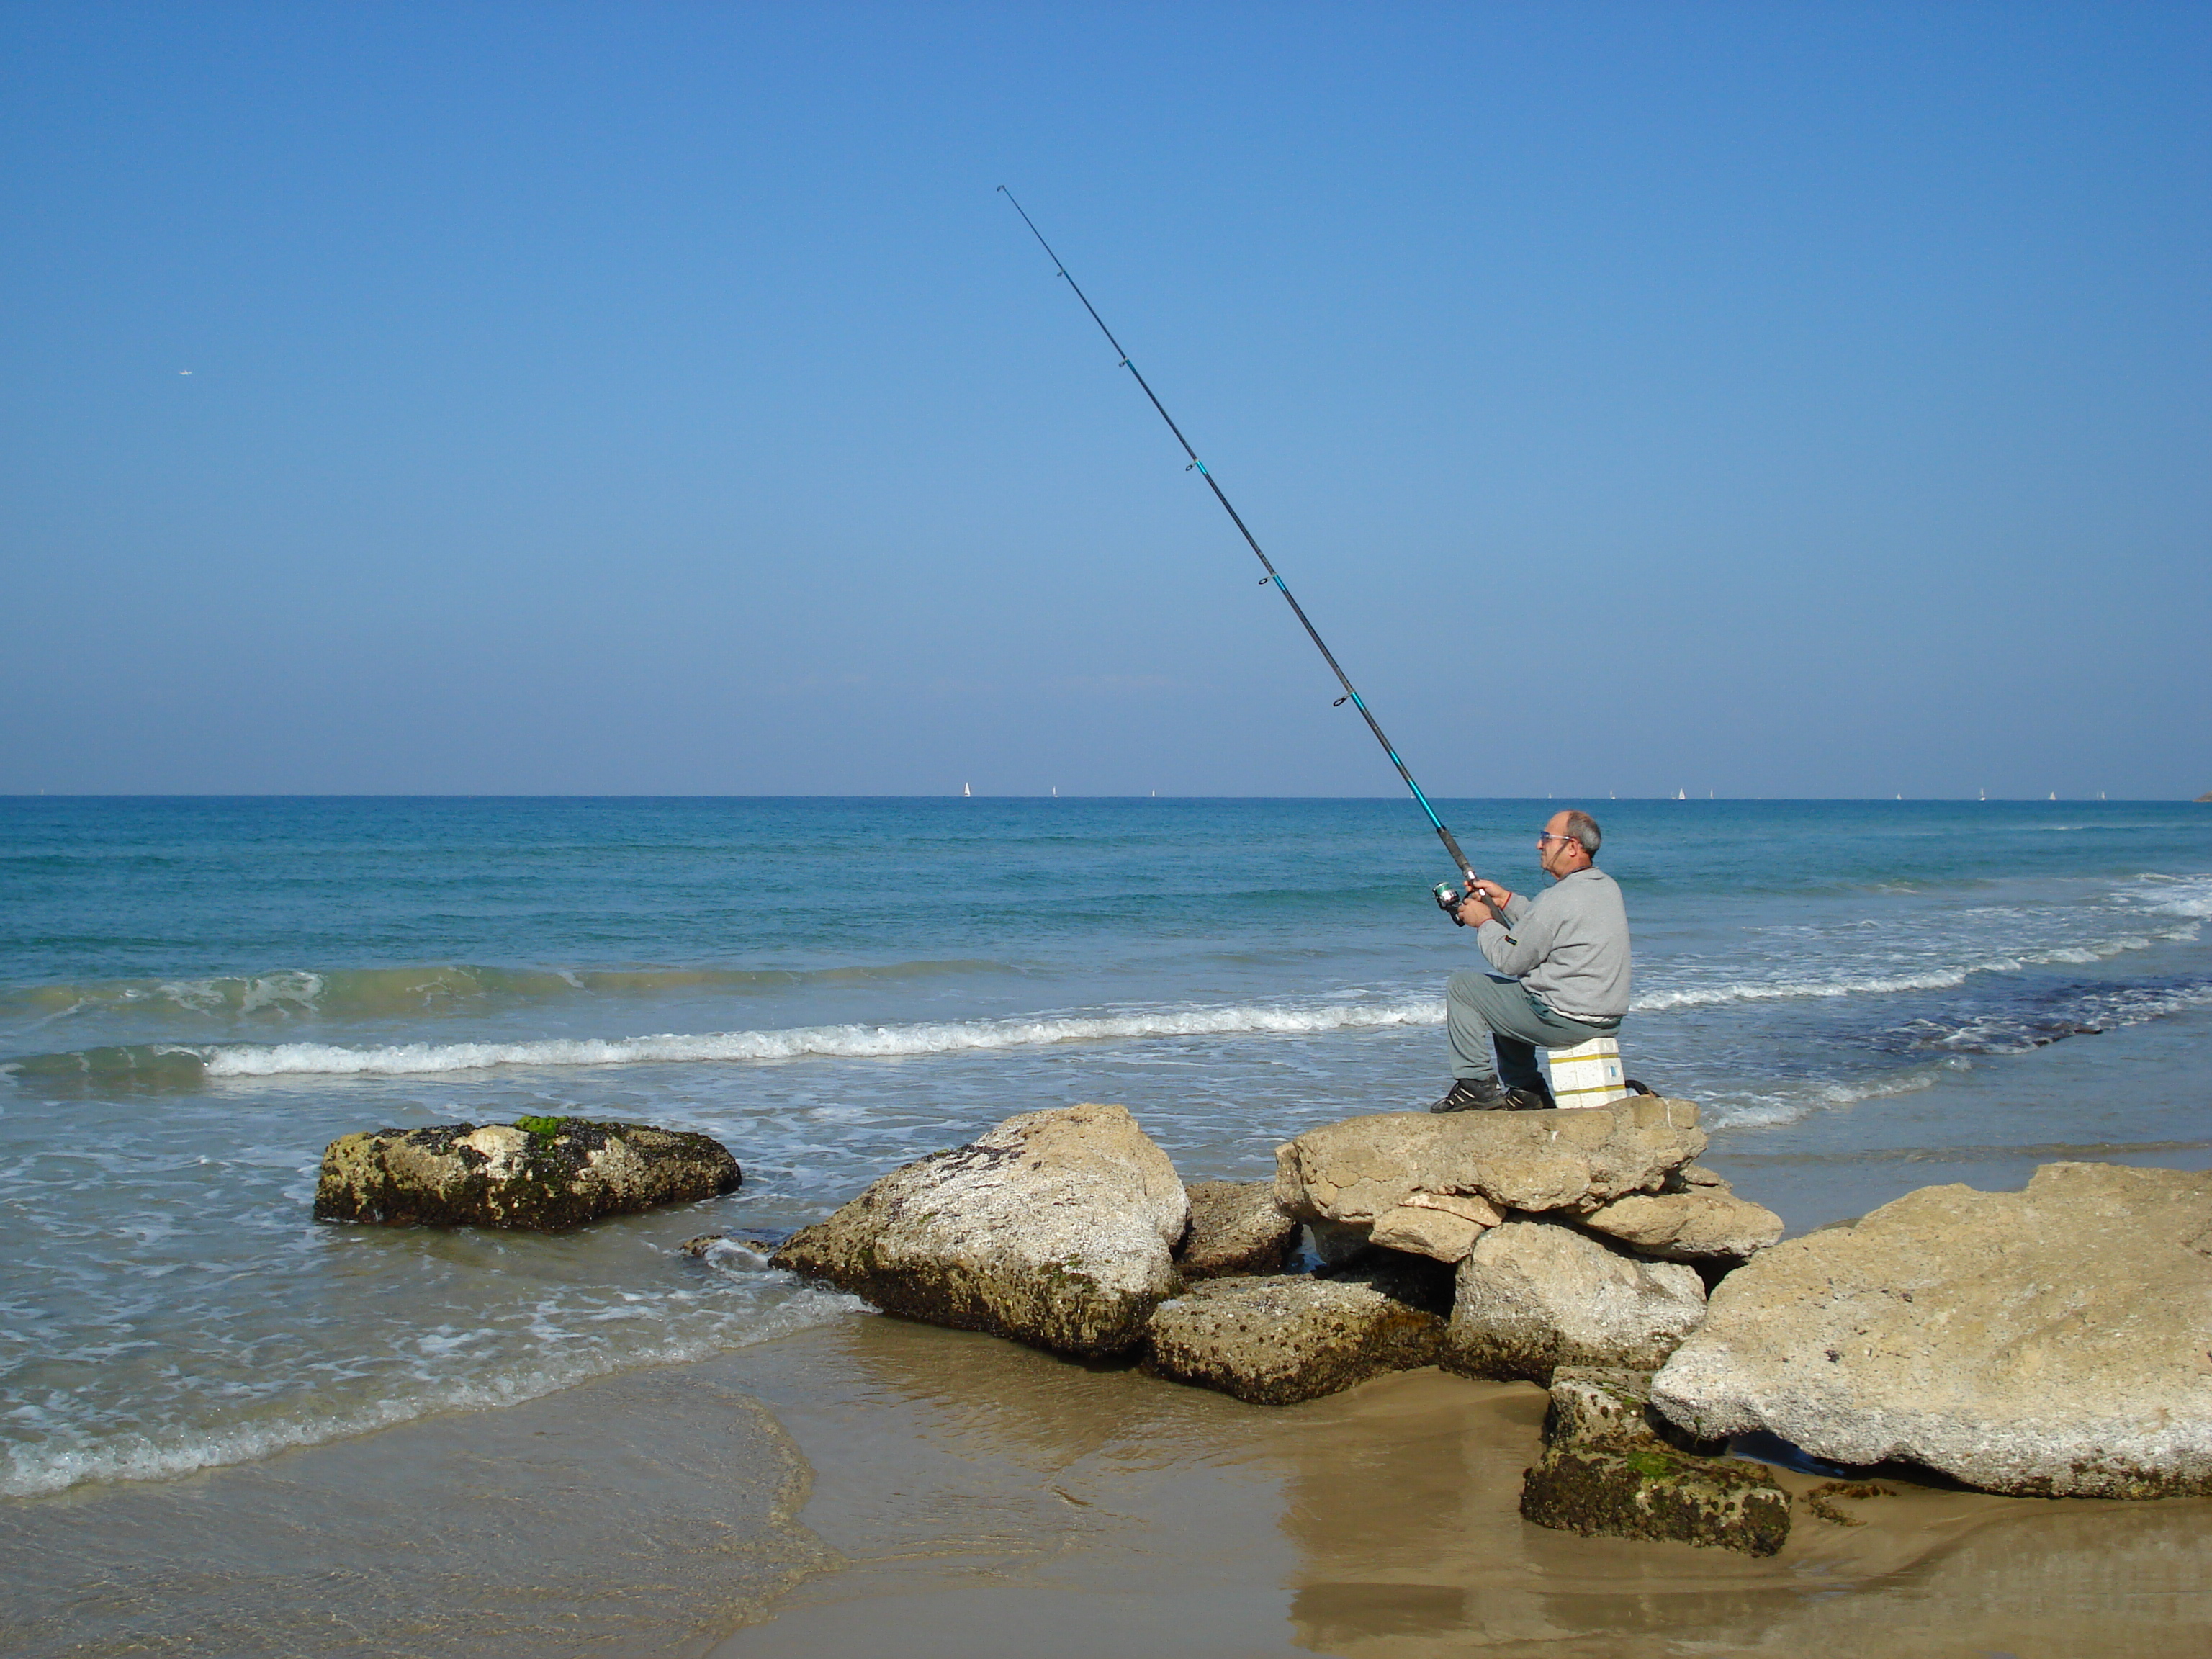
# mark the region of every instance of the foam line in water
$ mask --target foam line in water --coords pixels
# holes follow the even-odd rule
[[[518,1365],[485,1376],[452,1381],[321,1415],[298,1413],[219,1427],[21,1443],[0,1448],[0,1497],[36,1497],[84,1484],[171,1479],[202,1469],[252,1462],[283,1450],[348,1438],[440,1413],[512,1407],[619,1370],[643,1365],[690,1363],[850,1316],[865,1308],[857,1297],[811,1289],[761,1317],[739,1341],[671,1340],[641,1350]]]
[[[507,1066],[553,1066],[787,1060],[804,1057],[896,1058],[1092,1041],[1188,1036],[1316,1032],[1351,1028],[1437,1024],[1444,1018],[1441,1001],[1325,1005],[1315,1006],[1239,1006],[1096,1016],[1048,1017],[875,1026],[849,1024],[704,1034],[668,1034],[620,1039],[544,1039],[507,1042],[419,1043],[358,1048],[324,1044],[219,1045],[197,1050],[209,1078],[320,1075],[434,1073]]]
[[[1830,979],[1789,979],[1737,981],[1660,988],[1636,997],[1632,1011],[1644,1012],[1754,1001],[1836,998],[1952,989],[1978,975],[2014,973],[2035,967],[2091,963],[2134,951],[2151,949],[2159,943],[2192,940],[2198,931],[2193,927],[1988,957],[1972,962],[1941,964],[1897,975],[1843,975]]]

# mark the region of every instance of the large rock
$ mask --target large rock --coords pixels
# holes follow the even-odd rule
[[[1252,1403],[1280,1407],[1340,1391],[1377,1375],[1435,1363],[1446,1325],[1439,1312],[1444,1298],[1428,1294],[1399,1269],[1389,1267],[1330,1277],[1278,1275],[1205,1280],[1159,1306],[1150,1320],[1148,1370],[1167,1377],[1220,1390]]]
[[[1650,1407],[1649,1373],[1563,1367],[1553,1379],[1542,1459],[1525,1473],[1520,1505],[1522,1516],[1538,1524],[1590,1535],[1600,1534],[1738,1549],[1754,1555],[1773,1554],[1786,1542],[1791,1522],[1790,1498],[1765,1469],[1748,1462],[1706,1455],[1682,1441]]]
[[[724,1194],[741,1185],[740,1166],[726,1147],[705,1134],[611,1122],[541,1117],[522,1119],[515,1125],[444,1125],[405,1131],[388,1128],[343,1136],[328,1145],[324,1156],[313,1212],[317,1220],[401,1224],[469,1225],[547,1231],[566,1229],[599,1218]]]
[[[1625,1243],[1640,1254],[1670,1261],[1690,1261],[1747,1258],[1779,1242],[1784,1224],[1777,1213],[1719,1188],[1698,1186],[1677,1194],[1632,1194],[1596,1209],[1580,1218],[1582,1225]]]
[[[1649,1371],[1657,1367],[1705,1314],[1705,1292],[1698,1272],[1686,1264],[1641,1261],[1569,1226],[1541,1220],[1514,1219],[1484,1233],[1459,1268],[1443,1365],[1468,1376],[1525,1379],[1547,1385],[1560,1365],[1616,1367]]]
[[[1633,1193],[1656,1192],[1671,1173],[1702,1152],[1705,1144],[1693,1103],[1641,1096],[1603,1109],[1522,1114],[1388,1113],[1357,1117],[1305,1133],[1278,1149],[1277,1197],[1284,1210],[1302,1220],[1371,1224],[1418,1193],[1479,1194],[1502,1209],[1586,1212]]]
[[[1825,1458],[1856,1466],[1899,1458],[1942,1470],[1972,1486],[2008,1493],[2142,1498],[2212,1491],[2212,1176],[2086,1164],[2042,1166],[2021,1193],[1984,1193],[1959,1184],[1919,1189],[1844,1228],[1826,1229],[1763,1252],[1721,1282],[1707,1320],[1654,1378],[1654,1401],[1674,1422],[1705,1436],[1768,1430]]]
[[[1189,1184],[1190,1231],[1175,1258],[1185,1279],[1276,1273],[1283,1269],[1299,1235],[1299,1224],[1277,1206],[1272,1182],[1211,1182]]]
[[[799,1231],[775,1254],[774,1264],[860,1296],[886,1311],[936,1324],[992,1333],[1055,1352],[1087,1356],[1115,1355],[1138,1345],[1154,1306],[1180,1285],[1170,1253],[1189,1224],[1187,1195],[1167,1157],[1120,1105],[1085,1104],[1010,1117],[969,1145],[927,1158],[886,1175],[823,1222]]]

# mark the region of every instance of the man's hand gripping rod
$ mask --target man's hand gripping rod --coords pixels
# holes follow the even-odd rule
[[[1470,886],[1478,879],[1468,860],[1327,645],[1219,485],[1039,230],[1004,185],[997,190],[1006,196],[1113,349],[1188,457],[1186,471],[1195,470],[1203,478],[1302,625],[1345,690],[1338,703],[1348,701],[1355,707],[1428,818],[1452,860]],[[1457,921],[1457,897],[1448,898],[1447,884],[1432,890],[1439,905]]]

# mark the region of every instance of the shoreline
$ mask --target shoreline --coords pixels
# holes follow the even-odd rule
[[[1534,1458],[1546,1395],[1533,1386],[1407,1371],[1298,1407],[1260,1408],[1113,1365],[1086,1366],[980,1335],[861,1316],[708,1361],[605,1380],[520,1407],[428,1420],[173,1482],[24,1499],[0,1515],[12,1576],[5,1597],[7,1653],[228,1651],[761,1659],[895,1646],[909,1657],[1051,1650],[1084,1659],[1146,1646],[1210,1659],[1323,1652],[1361,1659],[1688,1652],[1936,1656],[2122,1650],[2156,1658],[2197,1653],[2212,1615],[2212,1500],[2015,1499],[1885,1480],[1897,1495],[1857,1504],[1858,1528],[1803,1519],[1778,1557],[1553,1533],[1522,1522],[1516,1506],[1521,1470]],[[1779,1474],[1801,1492],[1819,1478]]]

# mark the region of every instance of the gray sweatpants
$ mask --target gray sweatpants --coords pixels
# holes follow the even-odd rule
[[[1534,1049],[1571,1047],[1619,1031],[1620,1021],[1587,1022],[1565,1018],[1547,1007],[1517,980],[1474,970],[1463,970],[1452,975],[1447,987],[1447,1024],[1454,1079],[1477,1079],[1496,1076],[1506,1088],[1535,1088],[1543,1082]]]

